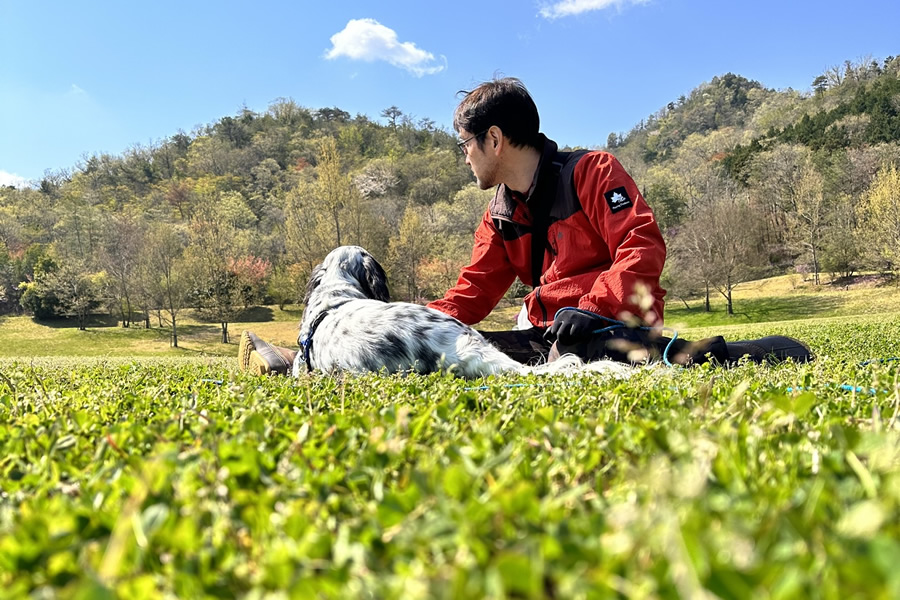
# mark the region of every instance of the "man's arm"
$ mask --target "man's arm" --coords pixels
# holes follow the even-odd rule
[[[496,229],[487,210],[475,233],[475,240],[470,264],[463,268],[456,285],[448,291],[442,299],[431,302],[427,306],[445,313],[469,325],[477,323],[486,317],[494,308],[515,279],[515,274],[507,256],[501,235]]]
[[[636,185],[615,157],[607,153],[590,153],[580,160],[573,176],[578,197],[589,220],[606,242],[612,261],[610,268],[598,276],[591,289],[579,302],[578,308],[621,320],[634,316],[648,324],[662,324],[664,290],[658,285],[666,255],[665,243],[652,211],[640,193]],[[643,297],[637,297],[643,289],[647,291]]]

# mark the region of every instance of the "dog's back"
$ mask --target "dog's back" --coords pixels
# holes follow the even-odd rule
[[[360,246],[342,246],[334,250],[313,270],[307,290],[299,338],[302,349],[294,363],[295,376],[310,368],[329,372],[344,371],[355,373],[376,372],[397,373],[406,372],[427,373],[443,371],[464,377],[477,377],[508,372],[531,373],[552,373],[582,369],[581,361],[574,357],[550,364],[528,367],[520,364],[490,344],[480,333],[450,316],[425,306],[408,303],[390,303],[385,272],[375,259]],[[582,366],[593,371],[624,373],[629,367],[608,360]]]
[[[308,358],[311,366],[325,371],[374,372],[405,372],[428,373],[439,371],[449,371],[465,378],[518,370],[521,365],[492,346],[478,332],[447,315],[423,306],[407,303],[386,303],[375,300],[351,300],[330,311],[317,326]],[[305,364],[294,367],[305,368]]]

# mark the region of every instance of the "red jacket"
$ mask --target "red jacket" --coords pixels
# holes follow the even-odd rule
[[[517,277],[524,283],[532,285],[531,259],[532,219],[529,209],[537,195],[548,188],[540,183],[557,179],[548,232],[549,247],[545,253],[540,284],[525,297],[529,321],[537,327],[549,327],[557,310],[563,307],[579,307],[611,318],[627,320],[633,315],[650,325],[662,325],[664,289],[658,284],[666,254],[664,241],[652,211],[631,178],[613,155],[603,152],[558,154],[555,142],[547,140],[528,199],[500,184],[475,234],[475,241],[470,265],[463,269],[457,283],[444,297],[427,305],[469,324],[478,323],[490,313]],[[558,178],[550,170],[554,161],[562,164]]]

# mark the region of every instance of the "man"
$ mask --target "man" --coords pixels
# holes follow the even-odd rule
[[[553,337],[569,343],[588,338],[599,327],[597,315],[631,324],[655,325],[662,323],[664,293],[658,282],[665,259],[665,244],[653,214],[629,175],[612,155],[604,152],[559,152],[556,144],[539,132],[539,111],[525,87],[518,79],[506,78],[484,83],[465,95],[454,114],[454,127],[462,139],[459,145],[481,189],[496,187],[496,193],[476,232],[471,264],[464,268],[457,284],[443,298],[428,305],[471,325],[487,316],[517,277],[534,288],[524,299],[525,312],[532,328],[521,332],[483,333],[510,356],[526,363],[548,354]],[[559,310],[572,306],[583,311]]]
[[[461,138],[458,144],[481,189],[497,188],[477,230],[471,261],[444,297],[427,305],[472,326],[491,312],[516,278],[534,288],[524,300],[523,312],[532,328],[516,331],[481,333],[515,360],[526,363],[571,352],[586,360],[607,357],[629,363],[656,357],[684,364],[704,362],[709,354],[724,363],[746,354],[760,362],[767,356],[809,361],[811,353],[794,339],[779,337],[727,345],[720,336],[692,344],[660,336],[665,292],[659,282],[666,254],[664,241],[652,211],[631,178],[612,154],[596,151],[559,152],[557,145],[540,133],[537,107],[522,82],[512,77],[483,83],[465,95],[454,113],[454,127]],[[247,333],[241,343],[241,364],[259,372],[282,371],[294,353],[269,347]]]

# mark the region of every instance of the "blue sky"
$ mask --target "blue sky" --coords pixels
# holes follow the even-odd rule
[[[822,1],[592,0],[457,0],[453,2],[308,0],[239,2],[194,0],[141,2],[30,0],[0,0],[0,185],[40,179],[46,170],[73,169],[84,156],[101,152],[120,154],[136,143],[145,146],[247,108],[261,113],[277,98],[291,98],[306,108],[335,107],[381,120],[380,112],[393,104],[416,119],[427,118],[449,128],[457,93],[497,74],[521,77],[534,96],[542,116],[542,130],[563,145],[603,146],[610,132],[626,132],[649,114],[715,76],[732,71],[775,89],[809,90],[812,80],[831,66],[870,57],[880,60],[900,53],[900,4],[895,0]]]

